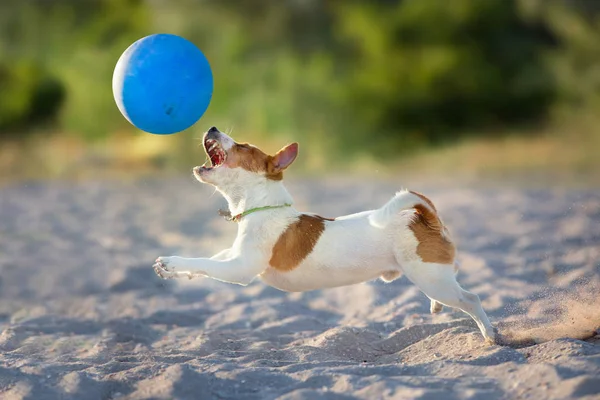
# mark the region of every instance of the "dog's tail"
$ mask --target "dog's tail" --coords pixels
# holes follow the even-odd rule
[[[370,219],[371,224],[378,227],[383,228],[396,216],[401,212],[405,210],[413,210],[421,215],[429,226],[435,229],[442,230],[443,225],[437,214],[437,211],[434,205],[428,198],[421,194],[413,191],[401,190],[389,201],[382,207],[371,214]]]

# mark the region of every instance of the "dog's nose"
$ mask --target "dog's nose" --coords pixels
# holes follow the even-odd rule
[[[208,130],[208,133],[217,133],[220,131],[215,127],[214,126],[212,127]]]

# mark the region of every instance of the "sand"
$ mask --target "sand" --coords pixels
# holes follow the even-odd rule
[[[14,184],[0,188],[0,399],[453,399],[600,399],[600,295],[600,190],[587,190],[502,188],[491,185],[455,187],[417,184],[409,187],[431,196],[459,244],[460,283],[480,296],[493,324],[512,346],[487,346],[470,318],[463,313],[449,309],[438,315],[429,315],[429,300],[404,278],[388,284],[378,281],[341,288],[303,293],[284,293],[256,281],[246,288],[209,280],[163,281],[156,277],[151,267],[156,256],[209,256],[230,244],[237,226],[218,217],[215,211],[225,203],[219,195],[188,177],[173,179],[140,179],[134,183],[112,182]],[[292,180],[288,185],[299,209],[335,216],[382,205],[406,181],[315,179]]]

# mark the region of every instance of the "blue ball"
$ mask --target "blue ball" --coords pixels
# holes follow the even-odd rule
[[[133,125],[144,131],[155,134],[172,134],[189,128],[204,114],[211,100],[213,89],[213,76],[209,63],[201,51],[191,42],[181,37],[170,34],[155,34],[140,39],[127,48],[117,62],[113,76],[113,94],[119,110]]]

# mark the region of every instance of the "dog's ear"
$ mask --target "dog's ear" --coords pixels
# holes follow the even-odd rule
[[[298,154],[298,143],[293,143],[284,147],[280,150],[272,157],[271,162],[271,166],[272,172],[280,172],[284,170],[291,165],[296,158]]]

